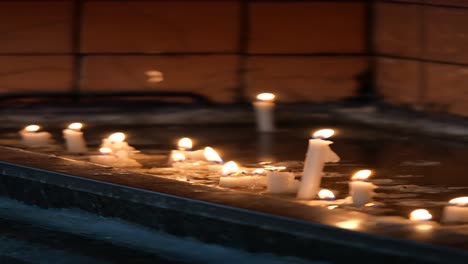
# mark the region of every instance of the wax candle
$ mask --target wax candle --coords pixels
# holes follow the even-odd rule
[[[33,147],[36,146],[43,146],[49,144],[51,140],[51,136],[49,132],[44,132],[38,131],[42,128],[41,127],[37,125],[29,125],[19,132],[22,138],[22,142],[24,145]]]
[[[221,172],[223,165],[223,161],[219,155],[213,148],[209,147],[205,147],[204,152],[204,156],[207,162],[208,162],[207,167],[208,171],[213,172]]]
[[[332,141],[324,140],[324,139],[328,138],[334,134],[334,131],[330,129],[325,129],[314,132],[312,139],[309,140],[308,150],[306,156],[303,173],[298,193],[297,198],[302,199],[312,199],[316,196],[320,186],[324,165],[327,162],[338,162],[339,158],[331,149],[329,145],[333,143]]]
[[[275,95],[271,93],[262,93],[257,95],[257,100],[253,103],[256,116],[257,131],[261,132],[273,132],[275,128],[274,127],[274,101]]]
[[[123,133],[121,132],[117,132],[112,134],[107,138],[103,139],[101,146],[101,147],[105,147],[109,148],[115,153],[122,150],[127,152],[131,154],[135,152],[135,148],[134,148],[128,144],[125,140],[127,136]]]
[[[349,184],[350,194],[352,198],[353,205],[357,207],[363,206],[372,201],[372,197],[374,196],[374,190],[376,187],[375,185],[369,182],[365,181],[371,176],[372,172],[371,170],[360,170],[353,175]]]
[[[225,164],[222,169],[222,175],[220,179],[219,187],[231,188],[251,186],[266,186],[266,176],[250,175],[246,175],[240,172],[238,165],[234,161],[230,161]]]
[[[427,221],[431,219],[432,219],[432,215],[425,209],[417,209],[413,211],[412,211],[409,216],[410,220],[415,221]]]
[[[83,126],[81,123],[73,123],[69,125],[67,129],[63,130],[63,136],[64,138],[66,143],[67,151],[73,153],[86,153],[87,151],[86,143],[83,136],[83,132],[81,130]]]
[[[103,165],[110,166],[114,166],[118,161],[117,157],[114,155],[113,154],[112,149],[105,147],[103,147],[99,149],[100,155],[94,155],[90,156],[90,162]]]
[[[275,194],[284,193],[296,193],[299,185],[299,181],[295,179],[295,175],[291,172],[272,170],[267,170],[266,177],[267,175],[267,192]]]
[[[186,137],[182,138],[178,141],[178,150],[175,150],[171,151],[171,154],[179,152],[184,154],[186,161],[195,161],[204,160],[205,158],[204,154],[204,150],[200,150],[192,151],[193,143],[191,139]]]
[[[447,223],[468,223],[468,196],[466,197],[461,197],[455,198],[450,200],[448,205],[446,206],[445,207],[443,213],[442,222]]]

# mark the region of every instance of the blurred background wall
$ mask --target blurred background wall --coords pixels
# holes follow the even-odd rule
[[[19,1],[0,1],[0,94],[40,92],[60,92],[76,94],[96,92],[151,91],[185,91],[199,93],[219,103],[230,103],[246,101],[262,90],[276,93],[281,101],[286,103],[335,102],[361,95],[367,82],[372,85],[370,93],[393,105],[468,116],[468,26],[468,1],[459,0],[379,1],[297,1],[261,0],[256,1],[142,0],[57,0]]]

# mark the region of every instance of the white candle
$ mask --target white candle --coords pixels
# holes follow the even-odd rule
[[[101,154],[99,155],[94,155],[90,156],[90,162],[103,165],[110,166],[114,166],[118,161],[117,157],[112,153],[112,149],[105,147],[103,147],[99,149],[99,150]]]
[[[339,157],[330,149],[329,145],[333,143],[332,141],[324,140],[324,138],[328,138],[334,134],[334,131],[330,129],[323,129],[315,132],[313,136],[314,138],[309,140],[308,150],[306,156],[303,173],[298,193],[297,198],[302,199],[313,199],[317,194],[318,190],[319,190],[325,162],[339,162]]]
[[[24,145],[31,146],[43,146],[49,144],[51,140],[51,136],[50,133],[46,132],[40,132],[41,127],[37,125],[29,125],[19,132],[22,138],[22,142]]]
[[[468,223],[468,197],[459,197],[453,199],[449,201],[449,205],[445,206],[443,213],[442,222],[447,223]]]
[[[292,172],[277,171],[273,171],[267,170],[267,192],[276,194],[283,193],[296,193],[299,185],[299,181],[295,180],[295,176]]]
[[[222,175],[220,179],[219,187],[232,188],[240,187],[255,186],[266,186],[266,176],[250,175],[244,176],[239,173],[239,167],[234,161],[230,161],[225,164],[222,169]]]
[[[131,154],[135,152],[135,148],[131,147],[125,140],[127,136],[123,133],[121,132],[117,132],[112,134],[107,138],[103,139],[102,142],[101,147],[104,147],[109,148],[115,153],[122,150],[127,152]]]
[[[269,93],[262,93],[257,95],[257,100],[253,103],[256,116],[257,131],[262,132],[272,132],[275,130],[274,125],[274,107],[275,105],[273,101],[276,95]]]
[[[82,133],[81,129],[83,125],[80,123],[73,123],[69,125],[67,129],[63,130],[63,136],[65,140],[67,149],[68,152],[75,153],[86,153],[87,151],[86,143],[83,136],[83,131]]]
[[[187,161],[195,161],[204,160],[205,158],[204,154],[204,150],[200,150],[192,151],[191,150],[193,146],[193,143],[191,139],[187,137],[183,137],[185,138],[181,138],[178,142],[178,150],[175,150],[171,152],[171,156],[173,153],[179,152],[183,153]]]
[[[362,170],[357,172],[353,175],[349,184],[350,194],[352,198],[353,204],[354,206],[359,207],[363,206],[368,203],[372,201],[372,197],[374,196],[374,190],[376,187],[375,185],[369,182],[364,182],[369,178],[372,173],[370,170]]]

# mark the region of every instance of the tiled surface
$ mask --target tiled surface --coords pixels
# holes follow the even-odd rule
[[[155,91],[162,90],[166,91],[195,92],[209,97],[217,102],[231,102],[234,97],[237,84],[237,77],[236,73],[238,65],[238,58],[235,56],[222,56],[93,56],[87,57],[84,61],[83,92],[96,91],[145,91]],[[146,72],[155,70],[161,72],[163,80],[159,82],[151,82]]]
[[[402,5],[387,3],[377,3],[375,7],[376,15],[375,27],[377,28],[375,38],[375,43],[377,52],[387,54],[394,54],[408,56],[419,57],[422,53],[422,34],[421,30],[423,6],[415,5]]]
[[[363,58],[309,57],[298,57],[254,57],[249,59],[248,64],[248,75],[247,73],[248,84],[247,93],[250,98],[254,98],[257,93],[264,92],[272,92],[277,94],[278,100],[282,102],[313,102],[336,101],[354,95],[358,84],[354,77],[367,69],[367,61]]]
[[[82,44],[83,52],[142,52],[149,53],[172,52],[234,52],[238,47],[239,5],[236,1],[159,1],[155,2],[145,1],[99,1],[85,3]]]
[[[426,10],[427,36],[427,57],[431,59],[445,61],[463,63],[468,64],[468,29],[466,25],[468,25],[468,9],[442,8],[428,7]]]
[[[0,53],[44,53],[67,52],[71,52],[71,41],[72,9],[71,1],[0,1]]]
[[[427,64],[427,72],[428,80],[427,85],[426,104],[429,110],[445,112],[448,112],[461,115],[468,116],[468,67],[430,63],[431,64]]]
[[[381,95],[385,101],[396,105],[415,106],[420,104],[420,73],[421,69],[420,62],[409,60],[389,59],[383,58],[377,60],[377,88],[379,95]]]
[[[365,39],[364,35],[365,25],[365,4],[358,1],[340,3],[334,2],[330,3],[322,2],[291,1],[287,3],[281,2],[261,2],[253,2],[250,7],[250,17],[251,23],[249,52],[254,53],[307,53],[336,52],[365,52]]]
[[[72,56],[0,56],[0,93],[43,92],[65,92],[71,90],[72,70]]]

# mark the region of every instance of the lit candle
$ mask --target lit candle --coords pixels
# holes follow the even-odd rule
[[[335,200],[335,196],[333,192],[327,189],[323,189],[319,191],[318,195],[321,200]]]
[[[274,127],[274,114],[273,112],[275,104],[274,103],[275,95],[271,93],[262,93],[257,95],[257,100],[253,103],[255,111],[256,116],[257,130],[260,132],[273,132],[275,128]]]
[[[118,162],[118,158],[114,155],[112,149],[105,147],[103,147],[99,149],[100,155],[94,155],[90,156],[90,162],[103,165],[109,166],[113,166]]]
[[[468,223],[468,197],[459,197],[453,199],[449,201],[449,205],[445,206],[443,213],[442,222],[447,223]]]
[[[63,130],[63,136],[65,140],[68,152],[75,153],[86,153],[87,151],[86,143],[83,136],[83,132],[81,130],[83,126],[81,123],[73,123],[69,125],[67,129]]]
[[[206,159],[208,163],[207,167],[209,172],[221,172],[223,165],[223,161],[219,155],[213,148],[209,147],[205,147],[204,152],[205,159]]]
[[[51,140],[51,136],[49,132],[44,132],[38,131],[42,128],[41,127],[37,125],[28,125],[30,126],[26,126],[23,130],[19,131],[20,135],[21,135],[23,144],[29,146],[43,146],[49,144]]]
[[[432,219],[432,215],[430,214],[428,210],[424,209],[417,209],[411,212],[409,217],[411,221],[427,221]]]
[[[308,150],[305,158],[303,173],[298,193],[297,198],[302,199],[312,199],[316,196],[320,186],[324,165],[327,162],[338,162],[339,158],[331,149],[329,145],[333,143],[332,141],[324,140],[324,139],[328,138],[334,134],[334,131],[330,129],[325,129],[314,132],[312,139],[309,140]]]
[[[193,146],[193,143],[191,139],[187,137],[183,137],[185,138],[181,138],[178,142],[178,150],[175,150],[171,151],[171,155],[178,152],[184,154],[186,161],[197,161],[204,160],[205,156],[204,155],[204,150],[200,150],[192,151],[191,150]]]
[[[219,185],[221,187],[230,188],[250,186],[254,186],[258,185],[261,186],[265,186],[266,182],[266,176],[250,175],[245,176],[240,173],[238,165],[233,161],[225,163],[221,170],[222,174]]]
[[[131,147],[125,140],[127,136],[123,133],[121,132],[117,132],[112,134],[107,138],[103,139],[101,146],[102,147],[110,148],[115,154],[119,151],[125,151],[129,153],[130,154],[134,152],[135,152],[135,148]]]
[[[276,194],[283,193],[293,193],[297,192],[299,185],[299,181],[295,179],[295,175],[291,172],[281,171],[273,169],[273,170],[268,169],[266,174],[267,178],[267,192]]]
[[[363,206],[372,201],[372,198],[374,194],[375,185],[369,182],[365,181],[371,176],[372,172],[371,170],[360,170],[353,175],[349,184],[350,194],[352,198],[353,205],[358,207]]]

